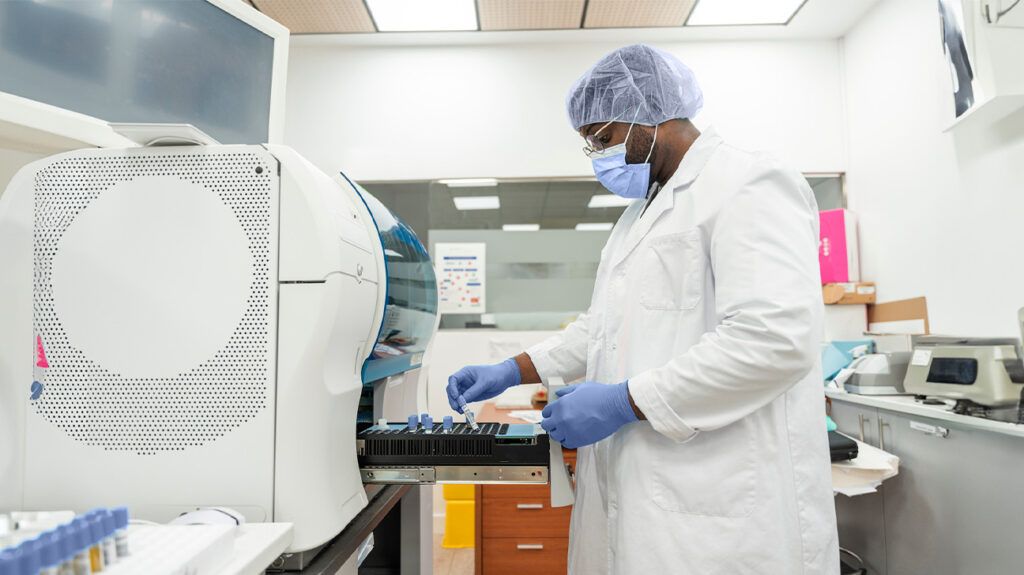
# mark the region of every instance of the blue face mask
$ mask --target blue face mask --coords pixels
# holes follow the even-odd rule
[[[657,136],[658,127],[656,124],[653,141],[647,157],[643,163],[629,165],[626,161],[626,143],[635,124],[631,123],[624,142],[601,151],[593,151],[588,154],[592,161],[592,165],[597,178],[604,187],[617,196],[630,199],[641,199],[646,197],[652,185],[650,181],[650,166],[649,161]],[[607,123],[589,138],[593,138],[614,121]]]

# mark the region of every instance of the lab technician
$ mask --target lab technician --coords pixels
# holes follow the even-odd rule
[[[639,44],[607,54],[572,86],[566,102],[572,126],[583,137],[598,180],[614,194],[635,200],[617,222],[602,253],[590,309],[559,334],[500,364],[465,367],[451,376],[447,392],[454,408],[460,395],[469,402],[492,398],[510,386],[558,377],[586,382],[563,390],[544,410],[542,425],[552,438],[578,451],[576,494],[570,529],[569,572],[578,575],[654,573],[691,574],[838,574],[839,559],[819,361],[823,311],[817,257],[818,225],[816,200],[802,176],[768,156],[736,149],[709,128],[701,134],[689,120],[702,108],[703,96],[691,70],[670,54]]]

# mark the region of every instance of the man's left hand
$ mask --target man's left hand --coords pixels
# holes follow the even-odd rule
[[[561,389],[556,392],[558,400],[548,404],[543,411],[542,428],[548,432],[549,436],[567,448],[573,449],[595,443],[609,436],[625,424],[638,421],[629,399],[628,382],[610,385],[590,382]]]

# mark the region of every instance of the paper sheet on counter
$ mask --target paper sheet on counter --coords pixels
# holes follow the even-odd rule
[[[885,480],[898,474],[899,458],[892,454],[881,450],[865,443],[855,440],[858,445],[858,456],[852,460],[832,463],[832,481],[834,493],[840,493],[849,497],[875,492],[880,484]]]
[[[511,417],[519,419],[529,423],[538,424],[542,422],[542,412],[539,410],[512,410],[507,414]]]

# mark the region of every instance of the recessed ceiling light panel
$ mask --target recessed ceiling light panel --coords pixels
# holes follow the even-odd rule
[[[462,196],[453,198],[455,206],[458,210],[475,210],[496,209],[500,209],[500,201],[498,196]]]
[[[807,0],[700,0],[691,13],[686,23],[687,26],[719,26],[742,25],[776,25],[787,24]]]
[[[588,204],[588,208],[602,208],[621,207],[628,206],[632,201],[632,200],[611,194],[599,194],[591,197]]]
[[[464,178],[462,179],[446,179],[438,180],[438,183],[451,187],[492,187],[498,185],[498,180],[494,178]]]
[[[504,224],[501,228],[505,231],[537,231],[541,228],[539,224]]]
[[[378,31],[384,32],[449,31],[478,30],[476,9],[474,0],[365,0]]]
[[[612,229],[614,224],[611,222],[603,222],[599,223],[579,223],[574,227],[578,231],[608,231]]]

